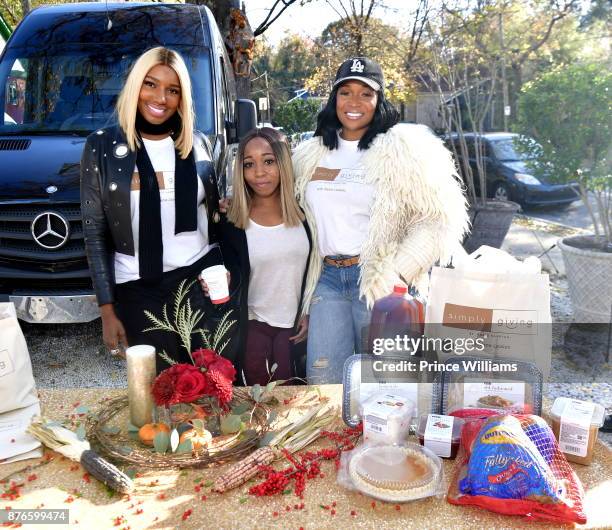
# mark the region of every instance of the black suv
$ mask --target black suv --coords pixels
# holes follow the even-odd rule
[[[554,206],[559,207],[568,206],[579,198],[577,184],[552,184],[545,179],[533,177],[526,164],[527,158],[516,147],[515,140],[519,135],[506,132],[486,133],[479,135],[482,143],[487,180],[487,197],[514,201],[525,207],[534,206]],[[471,133],[465,133],[469,162],[473,172],[476,189],[479,194],[479,185],[475,154],[475,135]],[[453,151],[453,142],[458,158],[458,166],[462,172],[461,153],[458,135],[453,134],[445,136],[445,141],[449,149]]]
[[[98,317],[98,310],[86,259],[81,221],[79,189],[79,163],[85,139],[92,131],[112,123],[115,103],[131,64],[146,49],[160,45],[176,49],[185,59],[192,77],[197,126],[210,139],[222,196],[235,145],[241,132],[256,125],[254,103],[236,99],[233,75],[223,41],[210,10],[205,7],[188,4],[124,3],[107,4],[101,3],[72,3],[35,9],[18,26],[0,57],[0,261],[0,301],[14,301],[20,319],[32,322],[84,322]]]

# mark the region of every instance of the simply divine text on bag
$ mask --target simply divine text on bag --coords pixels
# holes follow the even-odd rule
[[[425,337],[445,339],[446,344],[464,344],[465,339],[480,340],[468,351],[447,350],[436,348],[439,360],[444,361],[457,354],[461,354],[499,359],[514,359],[534,363],[541,371],[545,381],[550,373],[552,340],[549,279],[547,274],[538,272],[495,272],[467,266],[460,269],[434,267],[431,275],[429,301],[426,309],[425,328]]]

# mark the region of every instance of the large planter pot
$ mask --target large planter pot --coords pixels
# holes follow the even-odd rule
[[[520,208],[519,204],[509,201],[490,200],[483,204],[481,203],[470,206],[469,213],[471,224],[471,232],[463,242],[464,249],[469,253],[474,251],[484,244],[496,248],[500,248],[511,225],[514,215]]]
[[[612,319],[612,249],[594,236],[573,236],[559,240],[558,245],[562,252],[574,315],[574,321],[578,323],[610,323]]]

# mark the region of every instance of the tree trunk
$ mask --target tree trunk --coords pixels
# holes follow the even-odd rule
[[[30,0],[21,0],[22,12],[22,17],[24,17],[30,12],[32,8]]]
[[[238,98],[249,98],[251,91],[250,74],[253,56],[253,50],[255,38],[246,15],[240,8],[240,0],[187,0],[187,3],[208,6],[212,11],[226,46],[234,73]]]
[[[246,77],[235,77],[236,85],[237,98],[250,99],[251,97],[251,85],[250,78]]]
[[[511,90],[509,92],[509,104],[511,108],[512,113],[509,120],[511,124],[515,123],[517,118],[517,107],[518,97],[520,93],[523,83],[522,78],[522,65],[514,62],[512,64],[512,77],[510,85]]]

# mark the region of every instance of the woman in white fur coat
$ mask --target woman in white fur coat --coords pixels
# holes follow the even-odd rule
[[[312,231],[313,245],[319,251],[312,253],[304,295],[304,313],[309,315],[307,378],[313,384],[341,382],[344,362],[348,356],[363,351],[363,328],[369,325],[373,301],[391,293],[395,284],[402,281],[422,291],[426,289],[429,269],[435,262],[446,263],[468,228],[466,202],[451,154],[425,127],[399,123],[399,114],[385,98],[383,72],[378,64],[363,56],[344,61],[338,70],[329,100],[319,115],[314,137],[297,148],[293,158],[296,181],[296,193]]]

